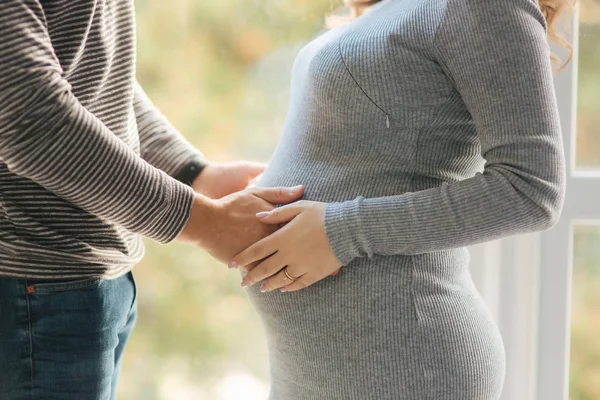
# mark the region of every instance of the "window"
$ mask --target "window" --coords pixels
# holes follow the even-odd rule
[[[569,391],[571,400],[584,400],[600,398],[600,324],[600,309],[600,221],[596,212],[577,222],[573,228],[573,259],[571,316],[570,387]],[[575,164],[578,169],[597,185],[596,180],[600,178],[600,104],[600,48],[598,44],[600,37],[600,2],[582,0],[579,18],[579,38],[578,95]],[[597,192],[593,189],[589,189],[588,196]],[[583,197],[587,193],[577,193]]]
[[[600,170],[600,135],[597,130],[600,125],[600,50],[598,44],[600,37],[600,3],[596,0],[583,0],[581,4],[581,11],[579,15],[579,43],[578,76],[578,93],[576,152],[575,156],[577,169],[582,170]]]
[[[573,284],[571,314],[570,399],[575,400],[584,400],[600,398],[600,343],[598,339],[600,335],[600,284],[600,225],[581,225],[574,226],[574,239]]]

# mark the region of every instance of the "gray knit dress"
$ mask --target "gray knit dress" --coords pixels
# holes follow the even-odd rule
[[[302,49],[293,67],[290,109],[282,137],[260,185],[269,186],[306,184],[306,199],[329,203],[324,221],[330,245],[344,266],[341,272],[301,291],[260,293],[256,284],[248,293],[265,326],[270,357],[272,400],[351,399],[471,400],[498,399],[503,386],[505,362],[502,339],[469,274],[469,254],[464,246],[520,233],[546,229],[556,223],[563,204],[565,165],[544,18],[535,0],[384,0],[367,14],[345,26],[327,32]]]

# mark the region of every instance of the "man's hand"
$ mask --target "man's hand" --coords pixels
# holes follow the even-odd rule
[[[276,231],[280,226],[264,224],[256,218],[256,213],[274,210],[273,204],[285,204],[299,199],[305,189],[301,186],[293,188],[259,188],[255,187],[231,194],[221,199],[213,200],[200,195],[196,196],[190,217],[186,226],[177,240],[198,246],[206,250],[215,258],[228,264],[234,256],[256,242]]]
[[[264,164],[245,161],[237,161],[235,162],[219,163],[207,165],[193,182],[192,186],[195,191],[208,197],[214,199],[219,199],[230,194],[243,190],[248,186],[250,182],[263,172],[265,168]]]

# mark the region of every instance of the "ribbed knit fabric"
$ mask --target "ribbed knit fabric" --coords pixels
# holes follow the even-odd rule
[[[267,186],[306,184],[306,199],[327,202],[325,226],[331,247],[344,266],[341,272],[301,291],[260,293],[256,287],[249,289],[250,298],[264,321],[270,355],[273,400],[348,399],[472,400],[498,399],[503,384],[505,363],[502,339],[468,272],[469,254],[464,246],[550,227],[556,222],[563,205],[565,165],[544,18],[535,0],[385,0],[361,18],[318,37],[301,51],[293,67],[290,111],[280,142],[260,185]]]
[[[135,32],[133,0],[3,0],[0,6],[0,156],[0,276],[42,278],[91,277],[115,278],[128,272],[144,253],[139,233],[163,243],[173,240],[182,229],[189,216],[193,195],[191,188],[170,177],[187,163],[203,157],[156,110],[135,80]]]

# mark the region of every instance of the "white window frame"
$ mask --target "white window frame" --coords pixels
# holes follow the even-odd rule
[[[583,224],[600,224],[600,171],[581,171],[576,169],[576,140],[579,15],[577,6],[563,36],[573,44],[573,60],[565,69],[554,76],[567,164],[567,193],[561,219],[555,227],[546,232],[520,236],[471,247],[471,270],[474,280],[498,324],[504,340],[507,358],[507,371],[502,400],[567,400],[569,396],[570,330],[571,320],[571,295],[573,256],[573,226]]]

